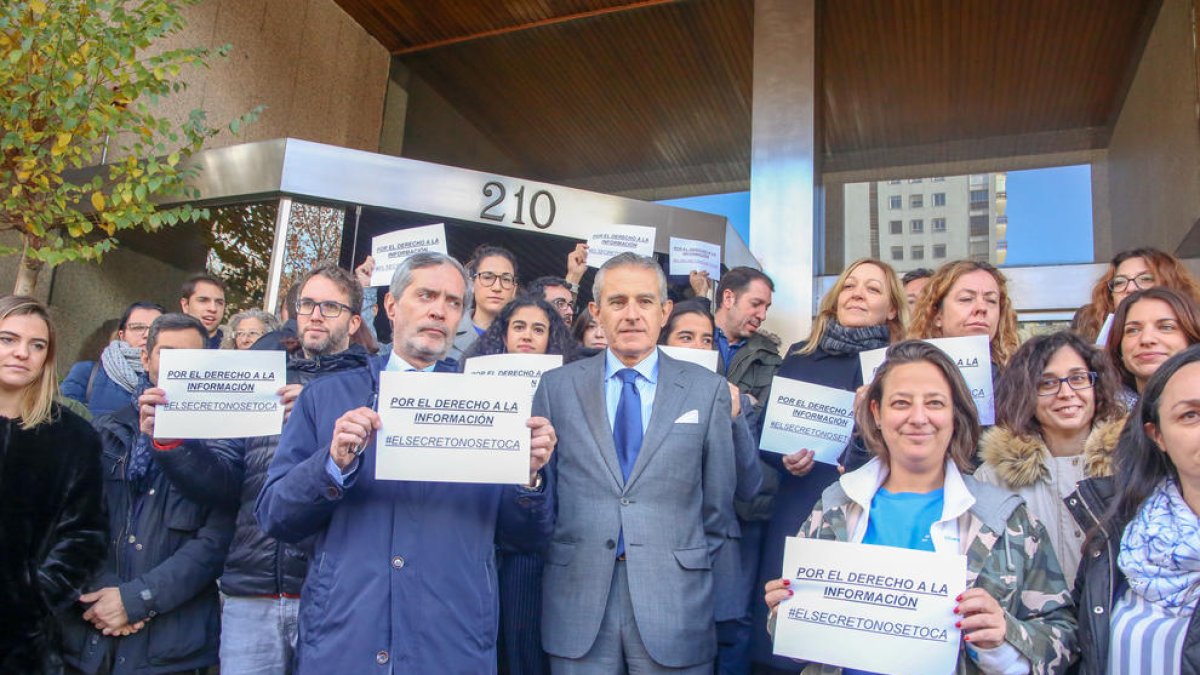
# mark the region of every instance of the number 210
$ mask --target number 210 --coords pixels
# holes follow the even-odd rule
[[[528,215],[531,222],[537,229],[547,229],[552,225],[556,214],[556,204],[552,195],[545,189],[533,193],[528,202]],[[506,188],[501,182],[489,181],[482,188],[483,197],[491,199],[480,212],[480,219],[503,222],[506,216],[502,205],[506,196]],[[512,222],[518,225],[526,224],[524,219],[526,204],[525,194],[527,189],[522,185],[513,195],[516,202],[516,215]],[[539,207],[544,204],[547,214],[543,220]]]

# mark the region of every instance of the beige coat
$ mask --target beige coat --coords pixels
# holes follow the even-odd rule
[[[1112,475],[1112,455],[1125,423],[1123,417],[1095,425],[1086,440],[1083,454],[1075,457],[1052,457],[1041,437],[1017,436],[1004,427],[993,427],[985,433],[980,442],[980,455],[984,463],[975,473],[976,479],[1013,491],[1024,499],[1031,514],[1044,525],[1067,580],[1068,587],[1072,587],[1081,557],[1081,548],[1086,535],[1071,516],[1063,500],[1074,491],[1078,482],[1086,478]]]

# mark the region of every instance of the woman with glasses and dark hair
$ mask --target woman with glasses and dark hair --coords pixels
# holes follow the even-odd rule
[[[1192,346],[1164,361],[1143,387],[1141,400],[1129,419],[1128,432],[1116,450],[1113,477],[1085,480],[1067,502],[1078,522],[1088,533],[1074,594],[1079,618],[1080,674],[1200,673],[1200,623],[1195,617],[1200,598],[1200,360],[1200,347]]]
[[[1200,311],[1195,303],[1186,296],[1166,287],[1156,287],[1143,291],[1139,291],[1122,300],[1115,313],[1110,336],[1105,346],[1106,351],[1125,387],[1121,394],[1122,400],[1131,407],[1149,379],[1169,357],[1191,345],[1200,343]]]
[[[979,448],[983,464],[975,473],[976,478],[1014,492],[1023,498],[1031,514],[1045,525],[1052,546],[1062,566],[1069,587],[1073,582],[1084,538],[1063,501],[1082,479],[1112,474],[1112,455],[1125,421],[1125,409],[1118,399],[1119,380],[1105,355],[1074,332],[1064,331],[1031,338],[1018,349],[996,384],[996,424],[983,435]]]
[[[500,545],[497,549],[497,572],[500,612],[500,626],[497,644],[499,672],[517,675],[537,675],[550,673],[549,663],[541,645],[541,588],[543,560],[541,551],[531,552]],[[542,298],[522,294],[502,308],[483,335],[467,350],[459,364],[460,372],[472,357],[502,354],[562,354],[564,364],[574,360],[576,350],[574,341],[567,326],[553,306]]]
[[[957,366],[943,351],[923,341],[910,340],[890,346],[886,360],[855,407],[856,424],[875,457],[861,468],[843,475],[825,491],[796,536],[961,555],[967,559],[966,591],[958,597],[955,609],[962,636],[955,673],[1064,673],[1071,664],[1075,647],[1075,624],[1068,589],[1042,524],[1032,516],[1020,497],[968,476],[980,431],[975,404]],[[778,604],[792,595],[788,578],[776,578],[765,585],[765,601],[773,627]],[[804,672],[841,673],[839,668],[815,665]],[[868,635],[861,647],[871,649]]]
[[[1154,287],[1168,287],[1200,304],[1200,284],[1174,256],[1154,248],[1145,247],[1121,252],[1114,257],[1102,277],[1098,279],[1091,292],[1091,301],[1077,312],[1072,323],[1072,329],[1079,333],[1088,341],[1095,342],[1108,315],[1114,313],[1123,299],[1136,292]]]
[[[0,551],[0,673],[46,673],[62,671],[60,616],[75,612],[84,585],[103,564],[107,549],[108,529],[104,506],[100,439],[89,423],[55,402],[56,382],[55,366],[56,334],[46,307],[31,297],[7,296],[0,299]]]
[[[516,256],[510,251],[502,247],[485,244],[477,247],[465,267],[471,280],[471,285],[468,291],[470,298],[469,307],[458,326],[448,358],[461,361],[464,354],[479,337],[483,335],[492,324],[498,314],[517,294],[518,282]]]
[[[86,405],[93,418],[127,406],[144,370],[141,360],[142,349],[145,344],[150,326],[154,319],[165,312],[163,306],[149,302],[135,302],[125,309],[119,324],[116,339],[111,341],[101,354],[98,361],[81,361],[74,364],[61,385],[60,391],[63,396]]]

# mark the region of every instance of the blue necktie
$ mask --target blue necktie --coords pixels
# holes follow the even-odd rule
[[[639,373],[633,369],[627,368],[616,372],[622,381],[622,388],[616,411],[613,427],[613,438],[624,481],[628,481],[639,452],[643,436],[641,413],[641,399],[635,383]]]
[[[628,481],[640,450],[643,436],[641,416],[641,399],[635,383],[638,376],[637,371],[627,368],[617,372],[622,381],[622,387],[613,425],[613,438],[624,481]],[[625,552],[625,547],[622,528],[620,532],[615,553],[619,559]]]

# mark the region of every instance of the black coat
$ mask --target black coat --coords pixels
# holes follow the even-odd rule
[[[100,464],[100,441],[91,426],[77,415],[56,405],[53,420],[28,431],[21,428],[19,422],[0,417],[0,593],[0,673],[41,673],[61,670],[57,647],[59,615],[72,609],[85,583],[103,563],[107,537]]]
[[[299,545],[285,543],[270,537],[260,528],[255,517],[255,506],[280,440],[279,435],[205,442],[190,441],[175,449],[161,453],[158,458],[163,469],[184,494],[195,500],[212,505],[224,504],[237,509],[236,528],[220,582],[222,592],[231,596],[299,595],[307,572],[309,547],[306,542]],[[370,366],[370,357],[362,346],[353,345],[344,352],[314,359],[305,359],[298,354],[288,360],[287,383],[306,385],[314,379],[330,374]]]
[[[782,455],[762,451],[761,455],[779,478],[779,488],[776,494],[771,518],[767,525],[756,589],[761,589],[767,581],[779,577],[782,569],[785,538],[796,535],[823,491],[840,476],[834,465],[816,463],[809,473],[801,477],[794,476],[782,466]],[[862,383],[859,354],[830,354],[819,347],[811,354],[797,354],[803,343],[792,346],[777,372],[777,376],[854,392]],[[756,663],[764,663],[789,672],[800,672],[804,664],[771,655],[771,639],[765,630],[767,618],[766,606],[760,600],[754,603],[755,615],[752,627],[754,633],[752,643],[753,657]]]
[[[1127,524],[1122,522],[1113,537],[1106,531],[1093,548],[1084,551],[1073,592],[1073,599],[1077,609],[1078,637],[1081,653],[1076,672],[1080,675],[1107,675],[1112,612],[1117,590],[1125,584],[1124,575],[1116,564],[1120,540]],[[1076,491],[1065,499],[1068,509],[1079,525],[1089,531],[1093,529],[1116,496],[1112,477],[1088,479],[1079,483]],[[1181,675],[1199,675],[1200,669],[1200,612],[1195,612],[1189,621],[1183,651]]]
[[[132,405],[94,420],[103,448],[104,489],[113,537],[105,567],[88,585],[88,590],[117,586],[130,623],[147,622],[141,630],[127,637],[106,637],[82,619],[82,607],[68,614],[64,621],[64,655],[68,664],[85,673],[107,672],[107,663],[112,663],[111,674],[151,675],[206,667],[218,663],[219,620],[220,610],[216,581],[222,569],[233,530],[233,509],[209,507],[186,498],[159,467],[156,449],[141,493],[127,480],[126,471],[138,425],[137,413]]]

